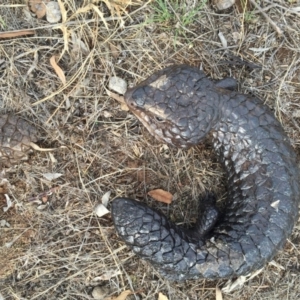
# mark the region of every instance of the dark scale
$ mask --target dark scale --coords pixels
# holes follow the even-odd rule
[[[228,181],[228,198],[221,219],[215,205],[215,198],[208,194],[200,205],[199,219],[193,230],[188,230],[172,223],[162,214],[137,201],[125,198],[117,198],[112,203],[112,217],[119,236],[132,248],[134,252],[153,264],[163,276],[171,280],[183,280],[197,278],[216,279],[244,275],[263,267],[283,246],[287,238],[291,233],[298,216],[299,179],[295,153],[282,127],[273,114],[260,100],[252,96],[240,94],[232,90],[236,84],[234,79],[226,79],[216,82],[205,77],[203,72],[195,68],[183,65],[169,67],[156,73],[125,94],[125,99],[130,109],[143,123],[151,133],[177,147],[186,148],[196,145],[201,142],[207,133],[211,132],[213,146],[226,170]]]

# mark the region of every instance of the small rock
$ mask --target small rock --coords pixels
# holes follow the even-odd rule
[[[61,17],[61,13],[60,8],[58,3],[53,1],[50,1],[46,6],[46,18],[49,23],[56,23],[60,21],[62,16]]]
[[[108,87],[109,87],[110,90],[117,92],[117,93],[122,95],[125,94],[125,93],[127,89],[127,84],[125,80],[119,77],[115,76],[114,76],[110,78]]]
[[[27,1],[29,2],[28,4],[30,8],[31,11],[36,14],[37,18],[39,18],[39,19],[44,17],[46,13],[46,6],[44,2],[40,0],[33,0],[31,1]]]

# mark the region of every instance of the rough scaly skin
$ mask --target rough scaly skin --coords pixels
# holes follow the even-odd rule
[[[12,165],[17,164],[20,160],[25,159],[28,152],[31,148],[31,143],[37,141],[37,129],[28,122],[17,115],[8,114],[6,115],[0,115],[0,165]]]
[[[172,66],[156,73],[125,94],[125,99],[130,109],[157,138],[177,147],[186,148],[198,144],[207,133],[211,133],[214,148],[225,168],[228,176],[228,196],[226,209],[218,218],[211,201],[203,206],[204,214],[200,216],[193,233],[173,224],[162,214],[137,201],[124,198],[116,198],[112,203],[112,217],[119,235],[133,250],[137,254],[150,262],[169,280],[184,280],[194,278],[205,278],[214,279],[244,275],[263,267],[283,246],[287,238],[291,233],[298,215],[299,180],[295,154],[283,129],[270,110],[257,98],[224,89],[206,77],[202,71],[189,66]]]

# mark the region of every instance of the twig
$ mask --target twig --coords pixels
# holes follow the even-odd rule
[[[275,22],[273,22],[270,18],[262,9],[255,1],[256,0],[249,0],[252,5],[255,6],[256,9],[261,13],[274,29],[278,34],[280,37],[283,33],[283,31],[277,26]]]
[[[53,193],[58,191],[63,186],[57,186],[52,188],[47,191],[40,193],[37,195],[28,199],[27,201],[30,202],[36,201],[44,197],[52,195]]]
[[[114,99],[123,104],[127,104],[126,103],[123,96],[121,96],[115,93],[108,90],[106,91],[108,95],[108,96]]]
[[[9,38],[21,36],[28,35],[33,35],[35,34],[35,30],[31,29],[22,30],[24,29],[21,30],[9,31],[4,32],[0,32],[0,39],[3,38]]]
[[[273,0],[272,1],[268,0],[264,0],[268,3],[271,3],[271,5],[265,8],[277,7],[280,8],[284,10],[288,13],[293,14],[295,14],[299,16],[300,14],[300,12],[299,7],[295,7],[289,8],[286,7],[275,3],[276,4],[273,4]]]
[[[48,152],[56,150],[58,148],[41,148],[36,144],[32,142],[29,143],[29,144],[31,148],[33,148],[35,150],[43,152]]]

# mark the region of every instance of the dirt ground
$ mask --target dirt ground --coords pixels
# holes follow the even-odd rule
[[[224,173],[207,143],[186,151],[176,150],[155,140],[129,111],[123,110],[117,101],[108,96],[108,81],[113,76],[120,76],[131,86],[167,65],[185,63],[202,68],[208,76],[218,80],[231,75],[238,80],[240,92],[255,94],[272,108],[288,134],[295,149],[300,155],[300,0],[255,1],[259,7],[237,0],[236,5],[222,12],[217,11],[210,1],[134,1],[104,1],[72,0],[58,1],[61,19],[53,24],[47,17],[55,11],[51,7],[45,12],[43,1],[23,1],[11,0],[0,3],[0,33],[16,31],[0,38],[0,99],[1,113],[14,112],[35,125],[39,133],[38,146],[57,149],[50,152],[32,151],[26,161],[2,169],[0,199],[0,299],[96,299],[113,299],[127,290],[135,292],[125,299],[158,299],[160,292],[171,300],[206,299],[300,299],[300,222],[285,247],[263,271],[235,291],[216,297],[216,289],[225,287],[227,280],[212,281],[200,280],[177,283],[166,281],[148,264],[134,255],[117,236],[109,213],[101,217],[96,216],[93,209],[110,193],[109,201],[118,195],[140,199],[161,210],[178,223],[194,222],[198,196],[206,190],[211,190],[221,199],[226,196]],[[147,195],[148,190],[161,188],[172,193],[175,199],[170,206],[156,202]],[[2,210],[8,205],[8,196],[13,205],[6,211]]]

